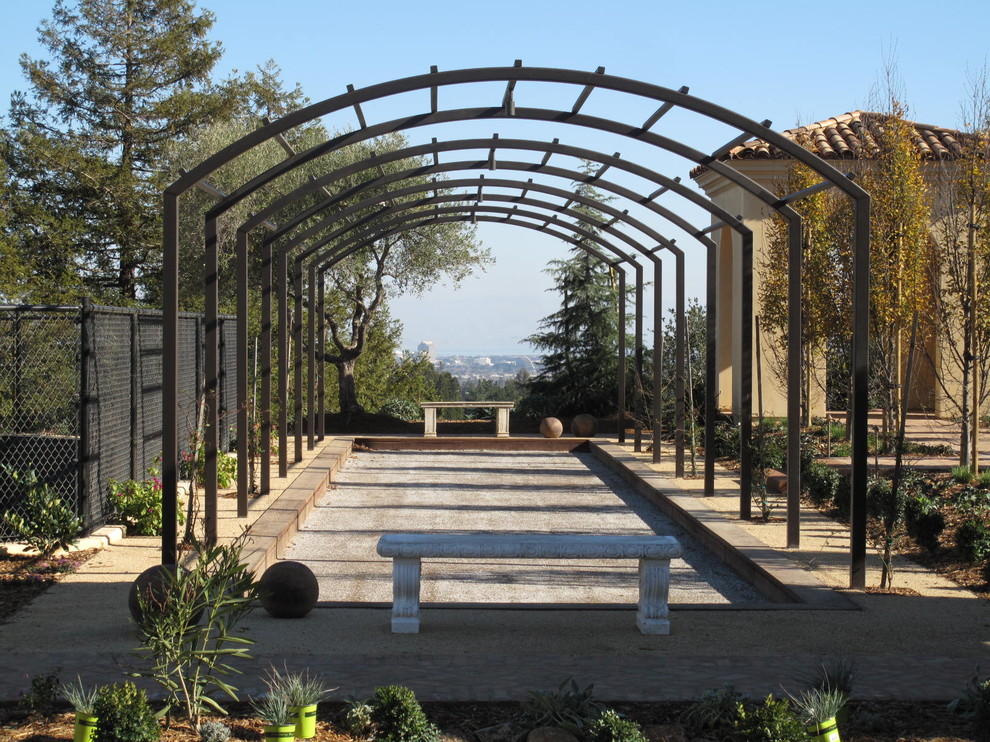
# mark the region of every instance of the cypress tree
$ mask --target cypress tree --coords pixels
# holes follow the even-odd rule
[[[616,279],[610,266],[581,248],[574,247],[568,259],[551,261],[547,270],[561,296],[561,309],[540,320],[539,331],[526,339],[543,352],[541,372],[529,381],[529,390],[546,414],[571,415],[583,413],[604,416],[615,412],[615,393],[618,364],[617,348],[619,333],[618,311],[619,293]],[[602,194],[586,181],[579,181],[573,185],[576,194],[604,201]],[[574,208],[596,222],[603,220],[600,211],[583,204]],[[583,229],[597,233],[598,229],[583,219],[577,224]],[[584,171],[590,175],[594,170],[592,163],[585,163]],[[587,237],[579,240],[597,248]]]

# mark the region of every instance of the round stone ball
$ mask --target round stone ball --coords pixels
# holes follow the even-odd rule
[[[595,417],[589,414],[579,414],[572,419],[571,426],[571,433],[576,437],[589,438],[595,435],[598,427],[598,423]]]
[[[142,618],[142,608],[139,596],[143,596],[146,607],[158,610],[164,609],[169,593],[168,587],[170,583],[166,573],[174,574],[177,566],[159,564],[146,569],[132,582],[128,596],[128,608],[131,616],[135,623],[140,623]]]
[[[559,438],[563,432],[563,425],[559,419],[552,417],[547,417],[542,420],[540,426],[540,431],[544,438]]]
[[[259,595],[262,606],[272,616],[278,618],[300,618],[306,616],[315,605],[319,596],[319,582],[310,568],[301,563],[293,561],[280,561],[269,567],[263,575],[259,583]]]

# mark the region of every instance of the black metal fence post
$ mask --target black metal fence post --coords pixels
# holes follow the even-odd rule
[[[92,305],[89,297],[83,297],[80,310],[80,344],[79,371],[80,393],[78,430],[79,430],[78,495],[79,510],[80,514],[84,512],[84,508],[90,497],[90,459],[91,449],[89,413],[91,392],[90,387],[90,364],[91,360],[90,325],[92,318]]]
[[[140,433],[138,408],[141,390],[141,375],[139,345],[139,339],[138,312],[135,310],[130,313],[130,347],[131,351],[130,392],[129,408],[130,412],[130,477],[135,480],[139,478],[143,469],[143,447],[140,443],[142,437]]]

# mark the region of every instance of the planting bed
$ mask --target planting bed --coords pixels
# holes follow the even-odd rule
[[[840,729],[843,742],[976,742],[969,720],[947,710],[944,704],[925,704],[896,702],[870,703],[851,703],[849,722]],[[425,703],[424,708],[428,717],[442,729],[445,742],[477,742],[476,731],[514,720],[519,714],[519,705],[511,703],[485,703],[435,704]],[[648,704],[612,704],[614,708],[627,717],[640,723],[649,742],[703,742],[712,738],[701,736],[679,721],[688,703],[653,703]],[[72,714],[65,712],[48,719],[8,707],[0,711],[0,738],[6,742],[52,742],[72,739]],[[337,723],[343,712],[343,706],[328,704],[320,707],[316,742],[363,742],[342,731]],[[261,722],[250,714],[249,706],[239,704],[224,721],[232,728],[232,739],[257,742],[263,739]],[[198,742],[199,738],[187,723],[179,721],[163,731],[162,742]]]
[[[96,553],[96,549],[78,551],[66,556],[44,559],[36,555],[9,554],[0,548],[0,623],[5,621],[66,574],[73,572],[84,562]]]

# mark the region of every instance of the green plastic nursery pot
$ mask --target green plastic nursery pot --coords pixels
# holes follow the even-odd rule
[[[805,728],[814,742],[840,742],[840,737],[835,716],[820,723],[813,723]]]
[[[264,734],[265,742],[293,742],[295,735],[296,725],[294,723],[282,725],[263,725]]]
[[[295,706],[290,707],[290,713],[296,718],[295,737],[301,739],[310,739],[316,736],[317,704],[299,707]]]
[[[91,742],[93,736],[95,732],[97,723],[97,717],[90,715],[77,712],[75,718],[73,742]]]

